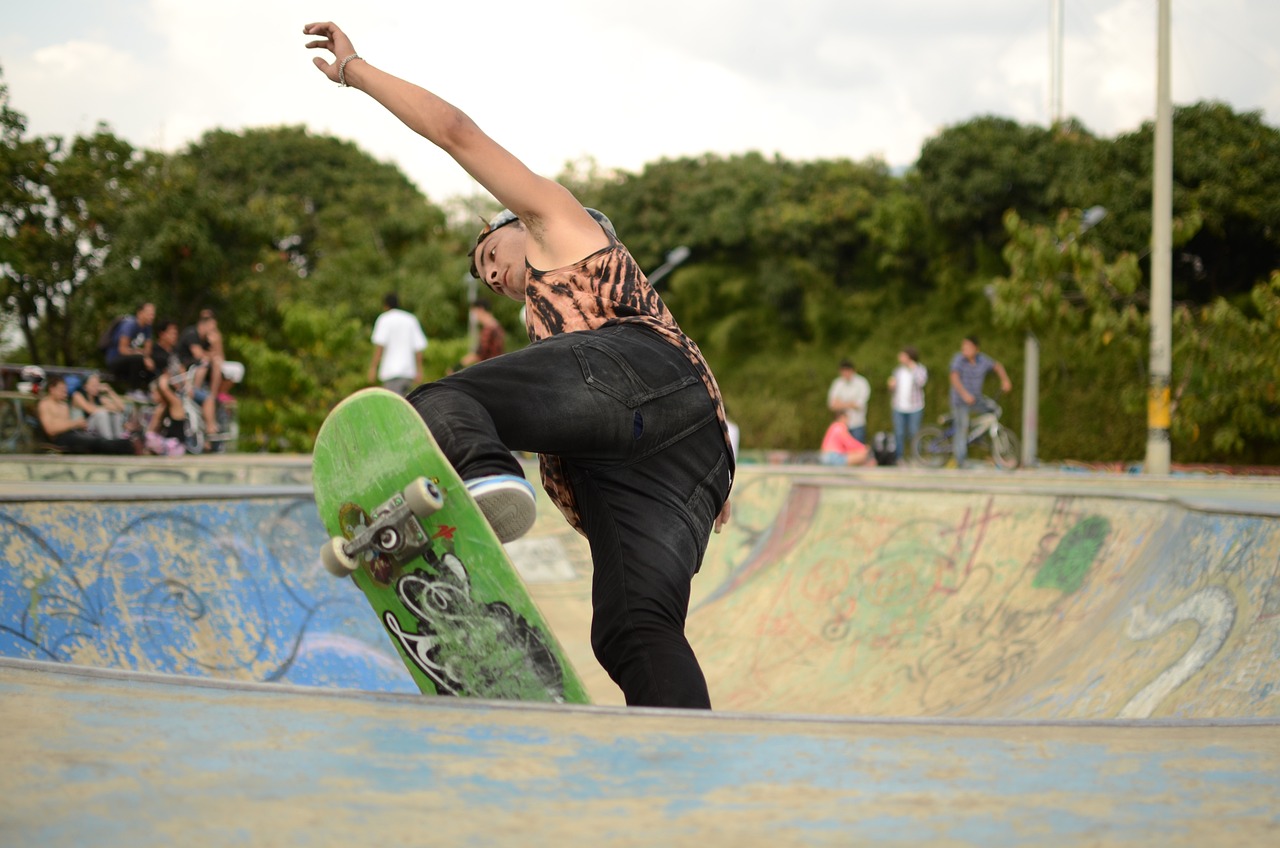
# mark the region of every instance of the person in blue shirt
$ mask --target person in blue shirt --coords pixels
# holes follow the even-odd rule
[[[967,438],[971,416],[992,411],[996,404],[983,394],[983,386],[987,375],[994,370],[1000,380],[1002,391],[1008,393],[1012,388],[1012,384],[1002,364],[981,352],[978,339],[974,334],[963,339],[960,351],[953,356],[950,366],[950,401],[954,424],[953,446],[956,468],[963,468],[967,460]]]
[[[155,364],[151,356],[152,348],[152,327],[155,317],[155,305],[148,302],[141,305],[134,314],[121,321],[106,352],[106,364],[113,378],[125,384],[132,390],[143,391],[156,376]]]

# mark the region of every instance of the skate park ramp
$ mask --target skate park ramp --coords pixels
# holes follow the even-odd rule
[[[735,500],[734,525],[711,551],[698,578],[689,629],[721,708],[856,715],[1061,719],[1280,716],[1280,488],[1274,483],[1103,480],[1080,483],[1061,478],[897,479],[765,474],[745,476]]]
[[[46,463],[0,484],[0,754],[0,833],[9,844],[166,845],[194,841],[215,845],[362,842],[553,845],[1017,845],[1276,844],[1280,813],[1280,486],[1265,481],[987,473],[841,472],[797,467],[741,469],[730,528],[714,537],[694,586],[688,631],[706,670],[717,712],[707,715],[617,708],[620,696],[591,657],[588,639],[590,566],[585,544],[545,501],[536,528],[510,552],[599,706],[580,708],[466,701],[418,696],[357,589],[322,572],[316,554],[324,537],[301,463],[257,470]]]
[[[309,487],[182,486],[177,487],[45,484],[22,500],[0,499],[0,547],[7,565],[0,573],[0,655],[92,666],[247,681],[290,682],[319,686],[407,692],[417,691],[360,592],[324,572],[316,554],[324,535]]]
[[[1113,475],[835,473],[813,468],[746,466],[739,475],[731,525],[713,539],[694,585],[688,628],[718,710],[793,714],[982,717],[1005,719],[1280,717],[1280,482],[1199,477],[1151,482]],[[249,474],[227,472],[228,485],[157,486],[155,473],[113,471],[115,483],[102,483],[100,466],[72,463],[39,472],[60,482],[0,483],[0,656],[128,670],[378,691],[413,692],[388,641],[355,587],[324,574],[316,554],[325,536],[307,485],[236,482]],[[544,500],[534,531],[508,549],[597,704],[621,705],[620,694],[594,661],[589,644],[590,558],[585,544]],[[297,460],[253,471],[259,481],[304,479]]]
[[[239,845],[799,846],[895,845],[1002,846],[1131,845],[1275,845],[1280,748],[1274,722],[1133,722],[1081,723],[914,720],[805,719],[594,707],[518,705],[181,678],[0,659],[0,751],[0,831],[6,844],[116,846]]]

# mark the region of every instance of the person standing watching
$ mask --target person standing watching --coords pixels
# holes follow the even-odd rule
[[[871,391],[869,383],[866,378],[858,374],[852,361],[845,359],[840,362],[840,374],[831,384],[828,394],[828,408],[833,412],[843,413],[847,427],[851,435],[860,443],[866,445],[866,411]]]
[[[996,404],[983,394],[983,386],[988,373],[994,370],[1001,382],[1002,391],[1011,392],[1012,384],[1002,364],[981,352],[977,336],[971,335],[963,339],[960,351],[953,356],[950,366],[950,400],[954,425],[953,450],[957,468],[964,468],[967,460],[967,447],[970,416],[994,410]]]
[[[913,346],[906,346],[898,353],[898,364],[888,382],[892,397],[891,405],[895,436],[895,455],[898,463],[902,463],[908,445],[920,428],[924,406],[924,387],[927,381],[927,369],[919,361],[918,351]]]
[[[369,370],[369,383],[380,382],[384,388],[403,396],[422,380],[422,352],[427,348],[428,340],[416,316],[400,308],[398,296],[393,292],[384,297],[384,309],[375,322],[372,335],[372,342],[375,347]]]

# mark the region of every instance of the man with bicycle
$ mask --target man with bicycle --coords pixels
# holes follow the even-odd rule
[[[1012,384],[1002,364],[981,352],[978,340],[974,334],[963,338],[960,351],[953,356],[950,367],[950,399],[954,430],[953,449],[956,467],[964,469],[967,458],[967,443],[971,416],[995,410],[995,403],[984,396],[982,390],[987,374],[994,370],[1000,380],[1002,391],[1008,393],[1012,388]]]

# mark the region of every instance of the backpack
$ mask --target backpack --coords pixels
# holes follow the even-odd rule
[[[96,347],[105,357],[114,343],[118,329],[121,325],[129,316],[127,315],[121,315],[114,319],[109,326],[100,336],[97,341]]]
[[[878,465],[885,466],[896,465],[896,438],[893,432],[880,431],[875,433],[872,439],[872,451]]]

